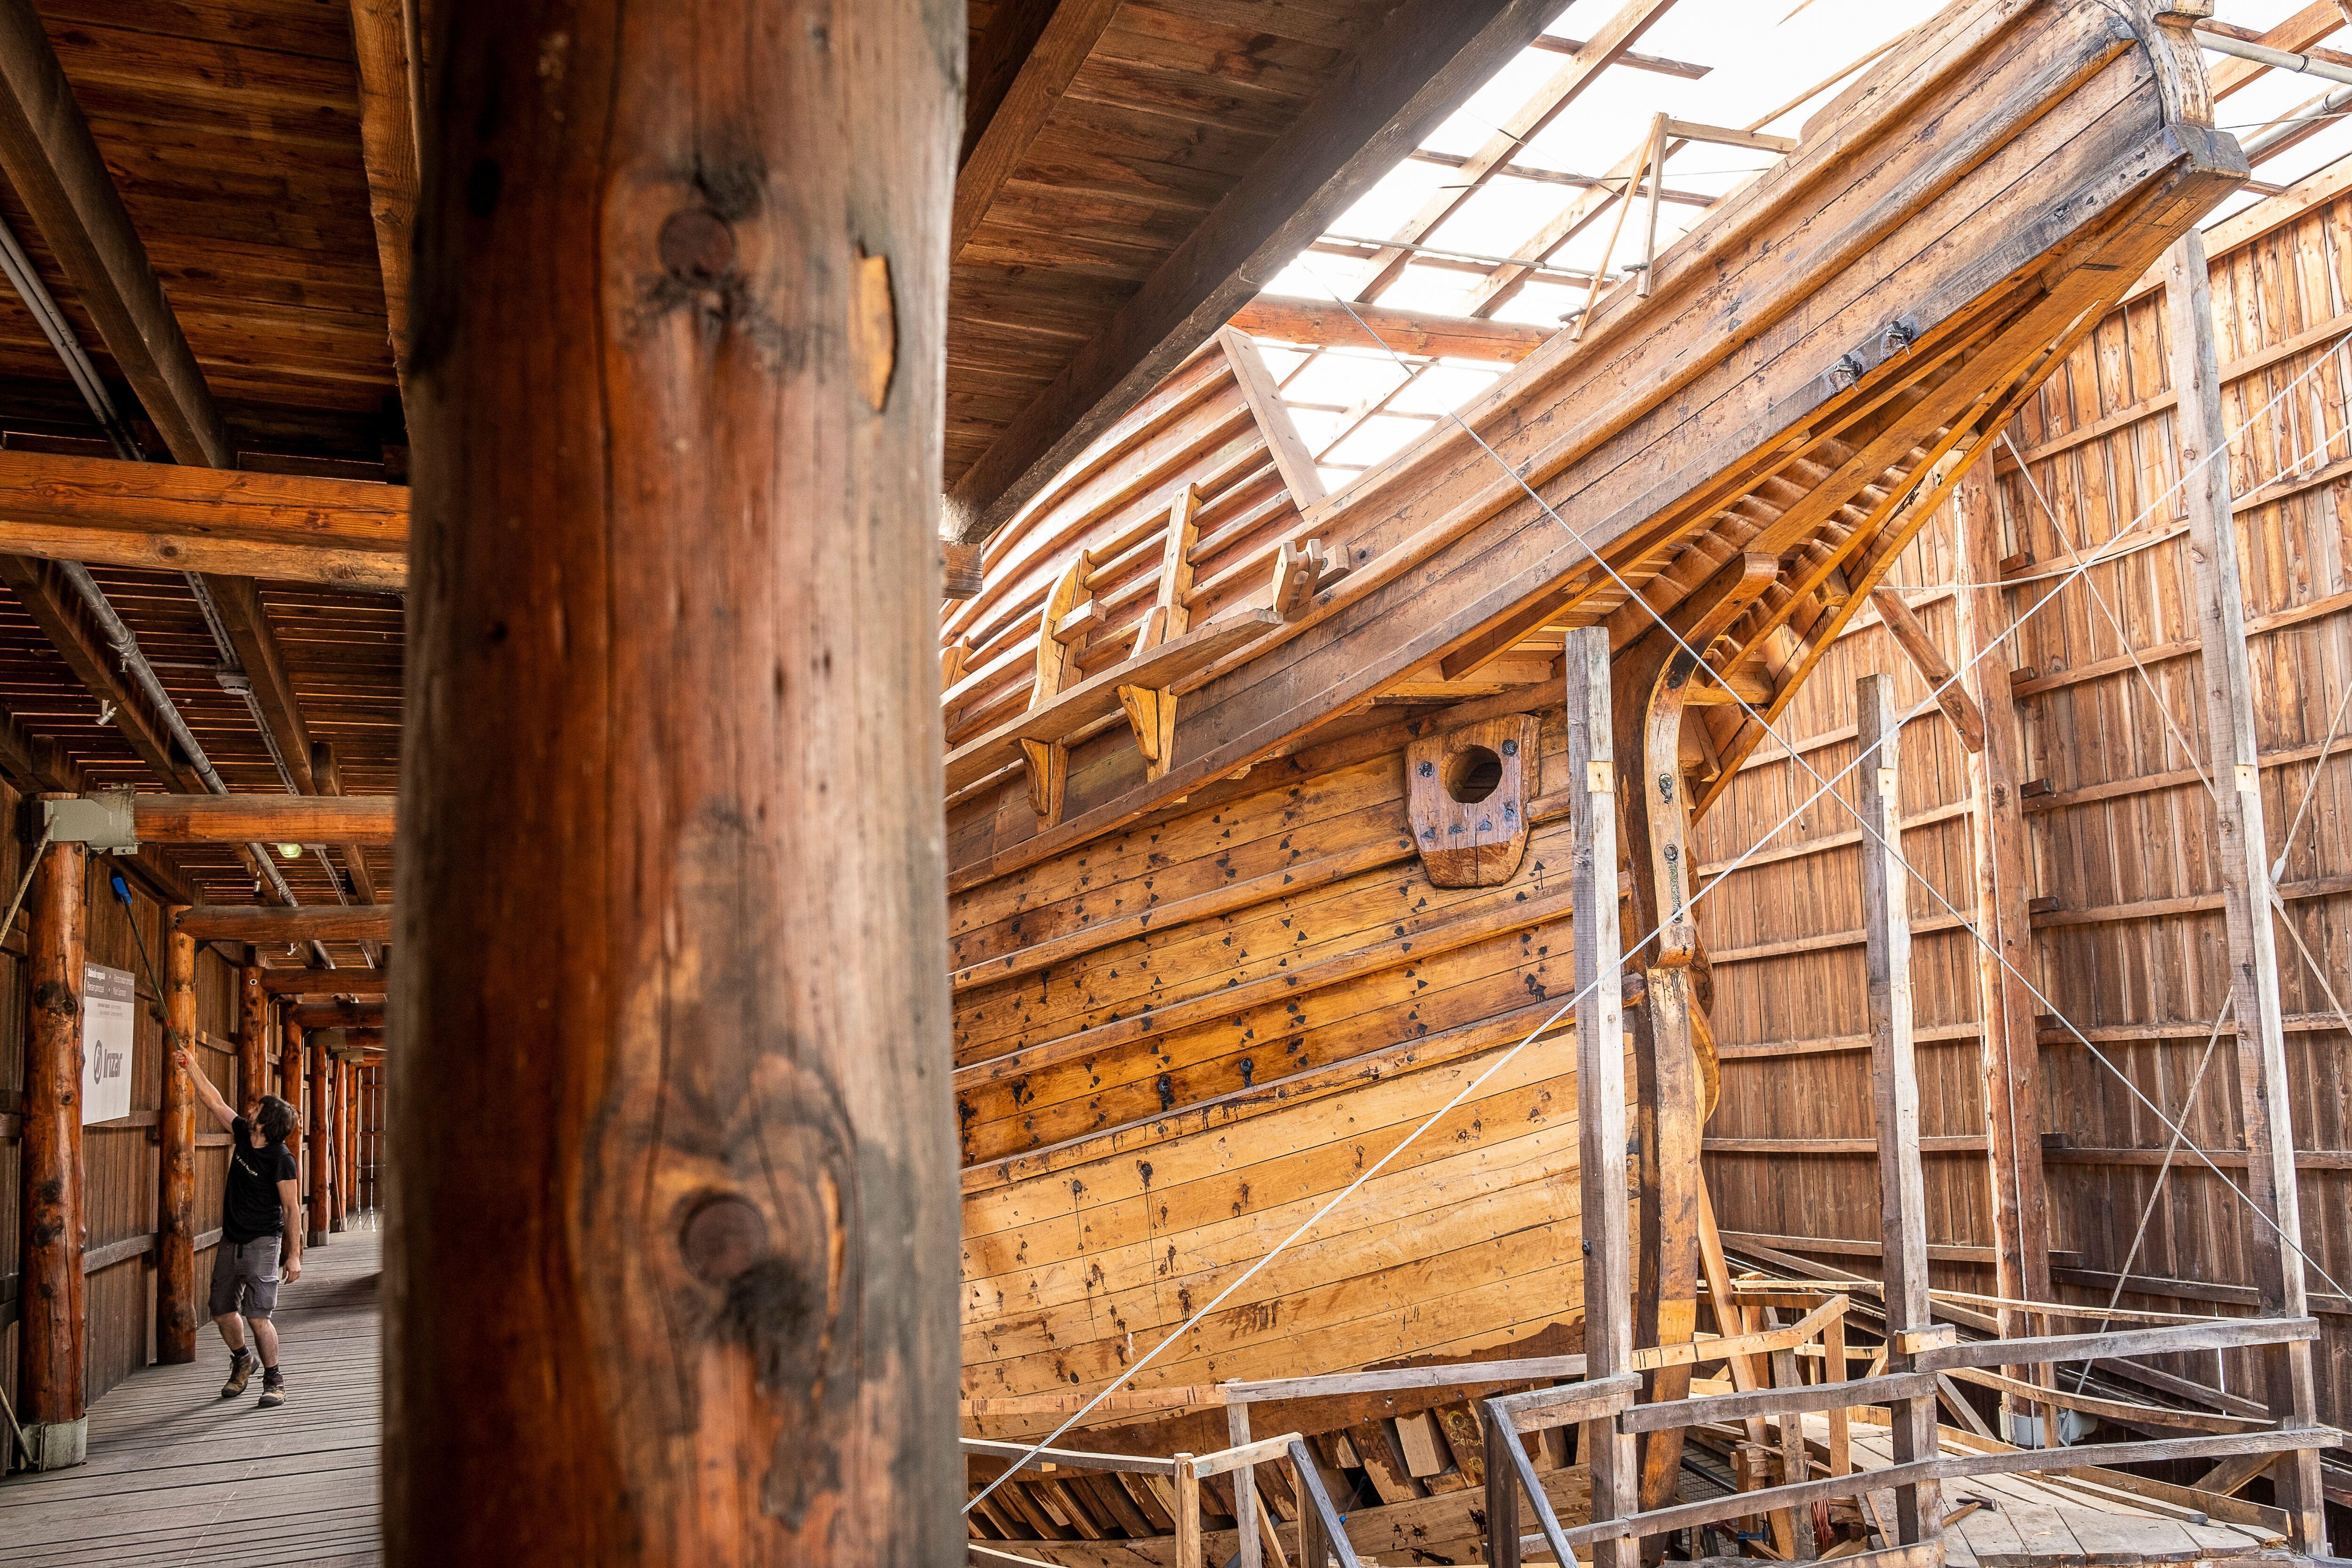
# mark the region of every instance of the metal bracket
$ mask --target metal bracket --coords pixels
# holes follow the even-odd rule
[[[132,811],[132,790],[127,787],[102,789],[86,797],[44,801],[44,825],[56,841],[82,843],[94,850],[117,854],[135,853],[139,848]]]

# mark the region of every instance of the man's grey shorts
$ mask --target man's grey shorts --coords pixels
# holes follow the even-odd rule
[[[213,1319],[234,1312],[249,1319],[268,1319],[273,1312],[280,1277],[281,1236],[268,1235],[237,1246],[223,1240],[215,1249],[208,1312]]]

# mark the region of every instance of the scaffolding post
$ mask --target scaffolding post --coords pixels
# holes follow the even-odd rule
[[[1570,873],[1574,946],[1586,1373],[1587,1381],[1624,1375],[1633,1369],[1630,1252],[1627,1217],[1625,1052],[1622,1015],[1616,779],[1612,708],[1612,661],[1606,627],[1571,629],[1564,651],[1572,842]],[[1591,1476],[1591,1519],[1596,1522],[1637,1512],[1635,1439],[1605,1416],[1587,1423],[1584,1435]],[[1640,1558],[1637,1540],[1621,1538],[1594,1543],[1594,1568],[1634,1568]]]
[[[2249,1259],[2263,1316],[2303,1317],[2307,1309],[2276,946],[2269,909],[2270,880],[2232,501],[2206,255],[2200,235],[2191,231],[2167,254],[2166,275],[2172,382],[2177,395],[2177,447],[2182,470],[2207,730],[2231,985],[2239,1000],[2235,1015],[2247,1152],[2247,1195],[2270,1223],[2247,1226]],[[2269,1471],[2295,1551],[2314,1555],[2327,1552],[2317,1451],[2308,1448],[2283,1452]],[[2261,1351],[2270,1416],[2283,1426],[2305,1428],[2316,1424],[2314,1372],[2308,1342],[2267,1345]]]
[[[1861,848],[1874,1113],[1882,1207],[1882,1247],[1888,1374],[1914,1371],[1914,1356],[1931,1323],[1923,1176],[1919,1146],[1919,1092],[1914,1050],[1907,887],[1900,858],[1899,747],[1900,716],[1890,675],[1865,675],[1857,684],[1857,742],[1864,759],[1856,772],[1864,833]],[[1936,1458],[1939,1442],[1933,1395],[1891,1401],[1893,1461],[1897,1465]],[[1902,1546],[1938,1542],[1943,1531],[1938,1484],[1932,1481],[1896,1490],[1897,1528]]]

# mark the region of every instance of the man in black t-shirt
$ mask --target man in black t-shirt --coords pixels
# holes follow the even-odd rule
[[[286,1219],[299,1213],[297,1162],[284,1142],[295,1125],[296,1113],[287,1102],[273,1095],[260,1096],[253,1119],[236,1114],[203,1071],[191,1051],[181,1046],[174,1057],[188,1073],[200,1101],[233,1136],[224,1197],[222,1238],[215,1250],[209,1311],[232,1354],[232,1367],[220,1396],[231,1399],[243,1392],[250,1376],[253,1357],[244,1343],[243,1324],[249,1320],[265,1373],[259,1407],[274,1408],[285,1403],[278,1336],[271,1316],[280,1279],[280,1252],[284,1253],[283,1278],[289,1281],[300,1278],[301,1227]]]

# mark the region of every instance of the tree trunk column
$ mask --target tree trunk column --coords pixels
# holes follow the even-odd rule
[[[157,1313],[157,1360],[169,1364],[194,1360],[198,1325],[194,1254],[194,1099],[192,1081],[172,1054],[180,1045],[195,1048],[195,941],[175,927],[183,905],[166,910],[165,1048],[159,1124],[159,1166]]]
[[[238,1076],[235,1103],[239,1110],[250,1115],[268,1089],[268,1041],[270,1021],[269,1000],[263,983],[263,972],[248,946],[247,961],[240,968],[239,995]]]
[[[416,457],[393,1019],[385,1525],[391,1563],[856,1563],[927,1568],[961,1555],[955,1199],[935,641],[944,276],[963,20],[954,5],[717,0],[697,6],[522,1],[446,8],[428,140],[408,402]]]
[[[37,868],[28,896],[27,1029],[22,1129],[17,1405],[37,1469],[62,1469],[83,1462],[86,1443],[84,1228],[81,1159],[82,998],[85,977],[86,930],[83,894],[86,850],[79,843],[52,843]]]
[[[279,1082],[280,1097],[287,1101],[297,1113],[286,1145],[299,1158],[303,1148],[303,1056],[300,1031],[293,1027],[289,1017],[293,1003],[290,998],[278,1004],[272,1016],[278,1035]]]
[[[330,1228],[332,1208],[331,1187],[332,1166],[332,1145],[327,1056],[321,1040],[305,1039],[314,1031],[293,1030],[289,1038],[303,1042],[309,1060],[309,1082],[307,1100],[307,1123],[310,1133],[308,1151],[308,1212],[305,1222],[307,1245],[324,1245]]]

